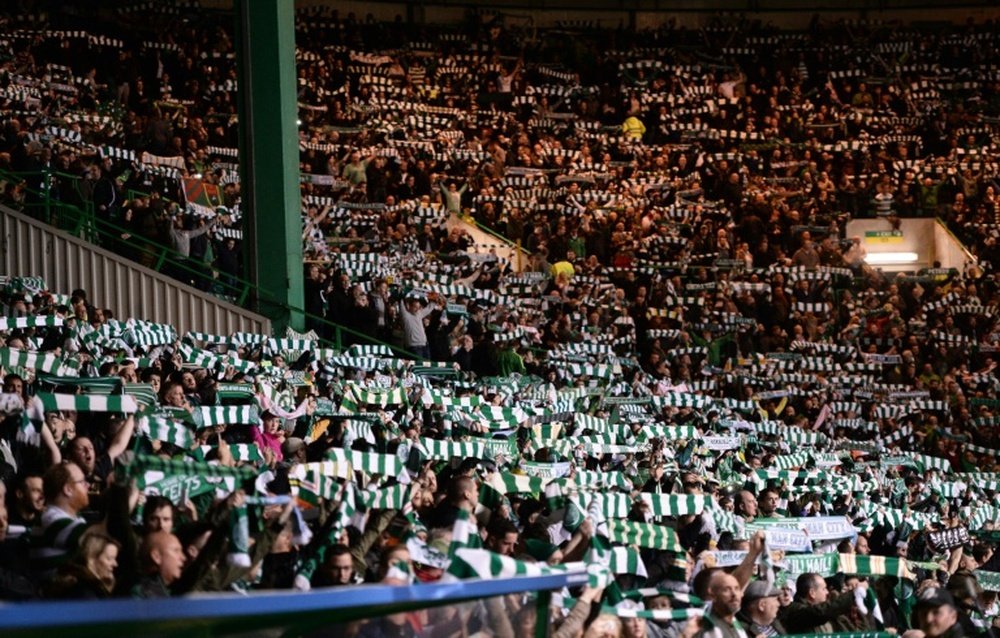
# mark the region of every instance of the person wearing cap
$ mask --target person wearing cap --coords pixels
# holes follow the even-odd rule
[[[796,582],[796,591],[795,598],[782,616],[781,621],[787,632],[793,634],[808,633],[812,634],[833,633],[833,621],[850,609],[855,603],[855,594],[849,591],[830,600],[828,586],[822,577],[815,573],[806,573],[799,576]],[[859,587],[867,587],[867,583],[859,583]]]
[[[930,587],[920,594],[916,607],[915,614],[918,627],[923,631],[926,638],[957,638],[965,635],[959,620],[958,608],[952,595],[945,589],[941,587]]]
[[[964,634],[973,636],[980,635],[997,635],[989,632],[990,623],[983,613],[980,603],[983,592],[982,588],[973,572],[967,569],[959,569],[952,574],[947,583],[947,592],[952,596],[955,608],[958,614],[958,622],[962,629]]]
[[[764,581],[757,580],[749,584],[744,592],[741,609],[737,617],[743,624],[751,635],[758,636],[766,636],[783,635],[787,632],[777,619],[781,606],[779,601],[780,591],[772,585]]]

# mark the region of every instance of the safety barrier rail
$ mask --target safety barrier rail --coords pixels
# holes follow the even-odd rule
[[[202,636],[252,635],[350,635],[347,629],[371,623],[401,624],[413,618],[405,615],[424,610],[441,610],[424,616],[425,628],[433,630],[436,625],[452,634],[472,635],[483,620],[479,614],[472,614],[466,603],[515,594],[530,595],[525,602],[529,609],[516,614],[519,620],[532,615],[530,634],[538,638],[548,635],[551,591],[586,583],[586,571],[580,570],[543,575],[462,582],[420,584],[409,586],[369,585],[301,592],[258,592],[247,595],[225,594],[198,595],[177,599],[38,602],[7,605],[0,614],[0,634],[7,638],[38,638],[70,635],[79,638],[119,635]],[[524,625],[514,627],[515,635],[525,638]]]

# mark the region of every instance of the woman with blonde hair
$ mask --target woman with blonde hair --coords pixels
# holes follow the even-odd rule
[[[79,549],[74,559],[60,569],[48,587],[47,597],[69,599],[103,599],[111,596],[115,585],[114,572],[117,566],[117,560],[120,547],[117,541],[104,534],[98,533],[88,533],[81,540]]]

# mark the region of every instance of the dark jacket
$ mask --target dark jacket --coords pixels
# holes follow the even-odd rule
[[[75,564],[70,564],[60,570],[46,588],[47,597],[61,599],[96,600],[107,598],[111,596],[112,589],[105,583],[100,580],[84,566]]]
[[[846,613],[854,604],[854,592],[847,592],[820,604],[811,605],[804,601],[797,599],[792,602],[780,617],[781,621],[788,633],[792,634],[819,633],[833,633],[833,621],[842,614]]]
[[[171,592],[162,579],[159,574],[152,574],[141,577],[131,591],[131,597],[139,599],[150,599],[167,598],[171,597]]]

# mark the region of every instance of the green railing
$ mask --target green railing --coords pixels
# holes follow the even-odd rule
[[[126,254],[155,271],[172,277],[184,283],[209,282],[210,294],[245,308],[252,302],[274,306],[304,317],[310,324],[322,328],[327,335],[321,341],[341,351],[346,342],[385,345],[403,357],[416,358],[413,354],[393,344],[384,342],[370,335],[307,312],[302,308],[283,303],[267,291],[241,277],[226,273],[210,264],[195,264],[174,249],[149,238],[138,236],[128,229],[96,216],[92,203],[80,188],[81,177],[53,171],[43,172],[16,172],[0,171],[0,182],[13,180],[25,183],[33,178],[42,185],[41,189],[26,188],[26,200],[18,203],[26,214],[46,222],[70,234],[120,254]],[[54,198],[52,184],[55,179],[71,181],[74,192],[83,206],[78,206],[72,202]],[[137,191],[129,191],[129,198],[148,195]]]

